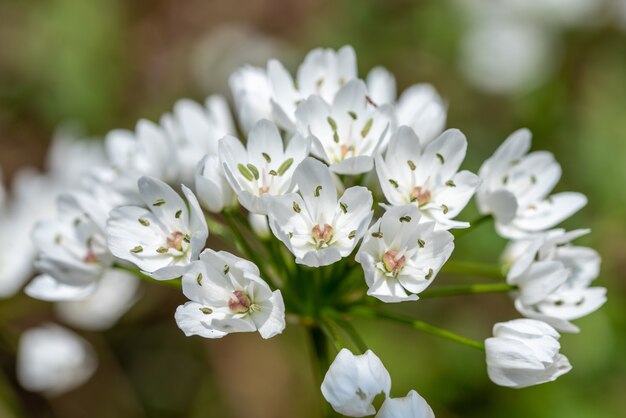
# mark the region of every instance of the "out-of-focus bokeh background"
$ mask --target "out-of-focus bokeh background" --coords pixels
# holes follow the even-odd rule
[[[269,57],[279,57],[293,70],[310,48],[354,45],[361,77],[376,65],[383,65],[396,75],[399,91],[416,82],[432,83],[449,104],[448,126],[459,128],[469,137],[469,153],[464,167],[475,171],[511,131],[524,126],[534,131],[534,148],[553,151],[565,172],[557,190],[578,190],[590,197],[588,206],[565,224],[565,228],[590,227],[593,233],[578,242],[597,248],[604,260],[598,285],[607,286],[609,301],[601,310],[578,322],[583,332],[562,337],[563,351],[574,364],[574,370],[556,382],[520,391],[495,387],[487,378],[481,353],[398,326],[375,323],[357,323],[366,340],[386,364],[393,378],[392,395],[403,396],[413,387],[428,400],[439,418],[461,417],[606,418],[625,417],[626,360],[626,0],[421,0],[242,0],[236,1],[176,0],[6,0],[0,2],[0,161],[6,186],[22,166],[43,166],[48,144],[59,126],[78,126],[86,137],[98,139],[114,128],[132,128],[140,117],[156,120],[181,97],[201,100],[213,93],[228,94],[228,74],[244,62],[263,66]],[[278,338],[263,342],[258,335],[232,335],[218,342],[184,337],[173,320],[173,312],[185,297],[168,287],[143,286],[141,299],[115,327],[103,333],[79,332],[97,349],[100,365],[94,377],[83,386],[63,396],[48,399],[21,389],[16,382],[12,341],[24,329],[54,318],[52,305],[20,295],[0,302],[0,417],[268,417],[319,417],[319,394],[310,367],[306,334],[294,325]],[[421,301],[412,305],[411,314],[477,339],[488,337],[492,323],[517,317],[507,295],[481,295]],[[458,243],[454,259],[496,262],[505,243],[486,225]],[[0,251],[11,257],[11,237],[4,237]],[[457,283],[468,279],[441,275],[437,282]],[[475,212],[471,207],[464,216],[470,220]]]

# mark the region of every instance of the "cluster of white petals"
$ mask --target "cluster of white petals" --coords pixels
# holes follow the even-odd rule
[[[490,158],[486,160],[478,172],[483,181],[477,193],[477,201],[480,211],[494,216],[498,233],[505,238],[514,239],[524,238],[534,233],[542,232],[554,227],[581,209],[587,202],[586,197],[580,193],[564,192],[549,195],[561,177],[561,168],[551,153],[543,151],[528,152],[531,145],[531,133],[525,128],[512,133]]]
[[[557,229],[534,239],[517,241],[511,244],[508,250],[509,258],[515,259],[508,273],[507,281],[517,286],[519,290],[516,295],[515,306],[520,313],[526,317],[545,321],[561,332],[578,332],[579,328],[569,322],[594,312],[606,302],[606,289],[602,287],[589,287],[599,274],[601,260],[598,253],[590,248],[571,245],[570,241],[588,233],[588,230],[577,230],[569,232]]]
[[[487,369],[490,379],[495,383],[501,386],[521,388],[552,381],[571,370],[571,366],[567,358],[559,352],[560,348],[559,335],[556,330],[544,322],[531,319],[519,319],[496,324],[493,329],[493,336],[485,341]]]
[[[380,359],[370,349],[361,355],[355,355],[347,349],[342,349],[335,358],[324,378],[321,389],[325,398],[337,412],[350,417],[362,417],[376,414],[376,418],[434,418],[433,411],[423,398],[413,390],[404,398],[390,398],[391,377]],[[377,413],[372,401],[379,395],[385,395],[385,400]]]
[[[499,386],[522,387],[554,380],[572,367],[560,352],[559,332],[578,331],[570,321],[595,311],[606,302],[606,289],[590,285],[599,276],[600,257],[594,250],[569,243],[586,232],[552,229],[583,207],[587,200],[581,193],[551,193],[561,176],[561,168],[550,152],[530,152],[531,133],[523,129],[513,133],[481,167],[478,175],[462,169],[469,141],[459,129],[446,129],[447,104],[430,84],[414,84],[397,97],[395,76],[381,66],[373,69],[364,80],[359,78],[355,51],[347,45],[339,50],[319,49],[311,50],[293,76],[280,62],[271,59],[265,68],[246,66],[233,73],[229,79],[238,125],[234,124],[228,104],[222,96],[210,96],[203,105],[183,98],[158,123],[140,119],[134,130],[113,130],[106,136],[104,150],[61,140],[54,144],[48,175],[29,172],[18,175],[10,193],[0,188],[0,245],[18,249],[24,257],[0,256],[0,297],[13,295],[33,273],[32,262],[40,273],[24,289],[29,296],[55,302],[55,311],[66,324],[88,330],[103,330],[113,326],[140,296],[138,276],[180,286],[188,301],[175,311],[175,321],[185,335],[215,339],[237,332],[257,332],[264,340],[282,333],[286,326],[286,308],[314,330],[324,328],[325,315],[343,318],[370,304],[417,301],[446,265],[455,247],[453,229],[468,228],[462,213],[475,194],[480,213],[494,218],[497,233],[508,240],[506,291],[513,288],[516,309],[526,318],[498,324],[485,343],[488,375]],[[361,356],[342,349],[329,368],[321,388],[324,398],[341,414],[358,417],[376,414],[376,418],[434,418],[433,410],[415,390],[400,398],[390,398],[391,377],[377,356],[368,350]],[[18,377],[25,388],[56,395],[85,382],[95,368],[95,356],[85,341],[54,325],[25,332],[20,345]],[[247,258],[208,248],[209,227],[218,241]],[[373,402],[381,394],[385,399],[377,412]],[[31,241],[25,232],[35,225]]]

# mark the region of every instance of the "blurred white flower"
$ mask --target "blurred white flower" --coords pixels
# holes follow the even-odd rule
[[[140,194],[145,206],[125,206],[114,209],[107,224],[108,247],[113,255],[134,264],[147,274],[156,279],[161,280],[173,279],[182,275],[186,265],[197,259],[207,240],[208,230],[204,215],[194,194],[183,184],[182,189],[189,206],[185,202],[171,187],[157,179],[143,176],[139,179],[138,186]]]
[[[335,411],[344,415],[354,417],[361,417],[375,414],[376,410],[372,403],[375,397],[380,394],[388,396],[391,388],[391,377],[379,358],[370,349],[363,355],[355,355],[346,349],[342,349],[337,355],[328,370],[321,386],[321,390],[324,397],[331,405]]]
[[[557,41],[550,30],[530,23],[521,23],[512,19],[496,19],[486,20],[474,25],[464,34],[461,45],[461,53],[459,66],[461,71],[474,86],[489,93],[512,93],[529,91],[544,81],[550,74],[558,59]]]
[[[55,304],[55,312],[64,322],[78,328],[96,331],[106,330],[114,325],[132,306],[138,297],[139,280],[134,274],[118,269],[107,269],[102,275],[93,293],[80,300],[64,301]]]
[[[518,286],[519,290],[515,302],[516,309],[524,316],[541,320],[548,323],[561,332],[578,332],[579,328],[568,321],[583,317],[599,309],[606,301],[606,289],[602,287],[589,287],[599,274],[601,260],[599,254],[594,249],[570,245],[570,241],[589,232],[588,230],[577,230],[569,232],[562,230],[554,230],[534,239],[515,243],[512,252],[519,254],[509,271],[507,277],[508,283]]]
[[[420,299],[417,295],[430,285],[440,269],[450,256],[454,248],[453,236],[447,231],[434,231],[435,222],[420,223],[421,216],[418,208],[413,205],[390,207],[385,213],[369,230],[355,258],[363,267],[366,282],[369,288],[367,294],[386,302],[397,302]]]
[[[587,202],[586,197],[580,193],[566,192],[549,195],[561,176],[561,168],[551,153],[543,151],[528,153],[531,145],[531,133],[526,129],[521,129],[511,134],[489,159],[484,162],[479,171],[479,175],[483,181],[477,193],[477,202],[481,213],[494,215],[497,232],[505,238],[517,239],[552,228],[582,208]]]
[[[194,173],[196,166],[203,155],[217,156],[218,141],[227,134],[235,134],[235,130],[228,105],[223,97],[215,95],[207,98],[204,106],[187,99],[180,100],[175,104],[173,113],[162,115],[161,124],[173,142],[177,152],[181,173],[181,181],[190,186],[194,178]]]
[[[396,86],[395,79],[392,74],[382,67],[374,67],[367,76],[367,86],[369,94],[374,103],[381,104],[394,104],[398,126],[405,125],[411,127],[417,135],[422,146],[426,145],[440,135],[445,128],[447,116],[447,107],[443,100],[431,84],[415,84],[404,91],[396,103]]]
[[[360,174],[370,171],[373,167],[373,155],[384,150],[395,127],[395,116],[391,105],[377,105],[369,99],[367,88],[362,80],[352,80],[341,87],[330,103],[317,95],[313,95],[300,104],[296,112],[297,128],[301,135],[309,135],[313,136],[312,153],[329,164],[332,171],[339,174]]]
[[[300,192],[276,197],[271,200],[268,214],[270,226],[275,236],[282,241],[295,256],[298,263],[313,267],[325,266],[336,262],[350,254],[367,229],[372,216],[372,193],[367,189],[358,185],[347,189],[339,199],[328,167],[311,157],[302,162],[294,172],[294,180]]]
[[[143,119],[137,123],[135,132],[119,129],[110,131],[106,136],[105,145],[108,158],[113,168],[136,180],[143,175],[159,178],[168,183],[174,183],[178,181],[180,174],[180,164],[177,149],[173,139],[169,137],[163,128],[147,120]]]
[[[518,319],[496,324],[493,329],[493,337],[485,340],[487,369],[490,379],[498,385],[515,388],[522,388],[555,380],[560,376],[570,371],[571,367],[567,357],[559,353],[560,347],[558,332],[544,322],[530,319]]]
[[[331,102],[341,87],[357,77],[356,55],[352,46],[345,46],[337,50],[318,48],[309,52],[298,69],[295,81],[279,60],[269,60],[267,67],[267,73],[272,91],[271,101],[273,118],[279,126],[290,131],[295,130],[295,113],[299,104],[313,95],[319,96],[327,102]]]
[[[25,289],[26,293],[32,297],[45,300],[69,300],[83,298],[95,289],[96,283],[105,269],[112,264],[113,259],[106,245],[106,238],[100,226],[95,223],[80,201],[81,192],[76,192],[72,194],[62,194],[58,200],[58,214],[56,219],[42,221],[37,224],[33,232],[33,240],[39,252],[35,267],[44,274],[35,278]]]
[[[467,140],[460,131],[453,129],[447,130],[423,149],[414,131],[408,127],[401,126],[392,137],[385,158],[380,154],[375,155],[376,171],[384,194],[390,205],[399,206],[411,203],[418,207],[425,219],[437,221],[437,229],[463,228],[468,227],[470,223],[453,220],[467,204],[480,184],[479,177],[468,171],[457,172],[466,155]]]
[[[219,159],[228,181],[237,194],[240,203],[252,213],[266,214],[268,209],[268,203],[273,196],[283,195],[293,190],[292,176],[296,167],[309,154],[310,139],[297,135],[293,137],[285,148],[280,134],[275,124],[267,120],[261,120],[250,130],[246,149],[237,138],[230,136],[223,137],[219,145]]]
[[[187,267],[182,279],[183,293],[191,301],[177,308],[175,318],[179,327],[187,336],[198,335],[207,338],[220,338],[232,332],[251,332],[258,331],[263,338],[270,338],[281,333],[285,327],[284,304],[280,290],[272,291],[265,281],[260,277],[258,267],[254,264],[224,251],[216,252],[207,248],[200,256],[199,261],[194,262]]]
[[[17,377],[20,384],[26,389],[30,391],[43,393],[48,396],[57,396],[72,390],[86,382],[93,374],[97,365],[97,359],[93,350],[89,343],[71,331],[54,324],[48,324],[24,331],[20,339],[17,357]]]
[[[222,166],[217,155],[206,155],[203,159],[199,161],[196,166],[194,186],[196,195],[202,207],[210,212],[218,213],[225,209],[236,205],[235,193],[227,179]]]
[[[379,411],[376,416],[376,418],[435,418],[434,413],[424,398],[419,395],[416,391],[412,390],[403,398],[386,398]]]
[[[237,113],[239,124],[244,133],[248,133],[259,120],[266,119],[271,119],[272,115],[271,100],[272,93],[270,82],[264,69],[247,65],[239,69],[232,74],[229,79],[229,83],[232,93]]]

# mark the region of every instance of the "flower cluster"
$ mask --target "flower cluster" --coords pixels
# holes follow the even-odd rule
[[[262,338],[272,338],[286,329],[286,313],[310,329],[320,360],[325,360],[329,344],[337,353],[321,385],[322,394],[336,411],[348,416],[435,417],[425,400],[413,390],[404,398],[390,398],[391,378],[378,357],[364,343],[350,320],[355,316],[394,320],[486,351],[488,375],[497,385],[523,387],[556,379],[572,367],[560,352],[559,333],[578,330],[570,321],[596,311],[605,301],[605,289],[589,286],[598,275],[600,259],[594,250],[570,245],[570,241],[587,232],[552,229],[585,205],[586,197],[577,193],[552,193],[562,171],[550,152],[530,152],[530,134],[526,129],[513,133],[476,173],[461,169],[469,142],[459,129],[445,129],[447,105],[431,85],[415,84],[396,98],[395,77],[379,66],[360,80],[352,47],[337,50],[317,49],[309,53],[293,77],[278,60],[269,60],[267,68],[243,67],[229,78],[238,122],[245,140],[239,140],[226,100],[214,95],[203,105],[183,99],[157,123],[141,120],[134,131],[114,130],[105,137],[106,160],[100,167],[83,169],[78,183],[64,188],[57,201],[57,216],[37,223],[32,236],[38,252],[36,267],[41,273],[24,289],[29,296],[58,303],[58,312],[73,326],[100,330],[111,326],[136,300],[137,278],[179,286],[188,301],[172,314],[185,335],[219,339],[233,332],[258,332]],[[474,195],[483,220],[493,218],[498,235],[511,240],[506,252],[506,274],[497,272],[502,282],[485,286],[510,292],[523,318],[495,325],[493,336],[483,344],[425,323],[384,312],[384,303],[401,303],[460,291],[432,285],[453,254],[455,241],[477,224],[466,220],[462,213]],[[25,357],[39,356],[30,337],[24,337]],[[355,355],[345,347],[345,337],[363,354]],[[385,398],[377,413],[372,400],[381,393]],[[62,363],[36,373],[55,373]],[[81,369],[81,382],[89,370]]]

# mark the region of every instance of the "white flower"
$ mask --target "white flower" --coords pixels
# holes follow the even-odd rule
[[[483,182],[477,194],[477,202],[481,213],[494,215],[497,232],[504,237],[514,239],[524,238],[530,234],[550,229],[569,217],[583,207],[587,201],[586,197],[579,193],[563,192],[548,196],[561,177],[561,168],[550,152],[538,151],[528,154],[531,144],[531,133],[526,129],[520,129],[509,136],[490,158],[485,161],[480,169],[479,174]]]
[[[313,267],[329,265],[350,254],[367,229],[372,216],[372,196],[370,191],[363,187],[357,186],[347,189],[339,199],[329,169],[321,162],[309,157],[303,161],[294,173],[294,180],[298,187],[300,194],[294,193],[277,197],[270,202],[269,219],[270,226],[275,236],[281,240],[296,257],[296,262]]]
[[[547,324],[541,321],[529,319],[518,319],[496,324],[493,329],[493,337],[485,340],[487,369],[490,379],[498,385],[515,388],[520,388],[552,381],[571,370],[571,366],[567,358],[559,353],[560,345],[558,341],[560,337],[557,331]]]
[[[105,330],[113,326],[121,316],[126,313],[138,298],[139,280],[134,274],[118,269],[107,269],[102,275],[93,293],[82,299],[78,300],[62,301],[55,304],[55,312],[64,322],[78,328],[97,331]]]
[[[160,126],[146,120],[140,120],[137,124],[135,132],[124,130],[114,130],[108,133],[105,140],[106,153],[113,168],[135,178],[145,175],[155,177],[172,184],[178,180],[180,172],[177,151],[173,141]]]
[[[226,177],[217,155],[206,155],[202,160],[197,163],[195,174],[195,191],[201,206],[210,212],[217,213],[236,204],[235,194]]]
[[[318,96],[330,103],[339,89],[345,84],[357,77],[357,68],[355,52],[351,46],[344,46],[337,51],[319,48],[309,52],[298,69],[296,81],[278,60],[269,60],[267,67],[267,74],[272,90],[271,102],[273,119],[283,128],[291,131],[295,130],[295,115],[296,109],[301,102],[313,94]]]
[[[378,106],[370,100],[365,82],[358,80],[352,80],[344,85],[332,99],[332,103],[317,95],[313,95],[300,104],[296,112],[297,128],[302,135],[313,135],[312,153],[329,164],[332,171],[341,174],[358,174],[370,171],[373,166],[372,156],[377,152],[381,152],[385,147],[390,136],[395,127],[395,118],[391,104]]]
[[[363,355],[355,355],[346,349],[342,349],[337,355],[327,372],[321,386],[321,390],[325,399],[330,403],[334,410],[341,414],[353,417],[361,417],[374,414],[376,411],[372,403],[375,397],[382,393],[388,396],[391,388],[391,380],[388,372],[378,357],[370,349]]]
[[[398,125],[405,125],[411,127],[417,135],[422,146],[426,145],[440,135],[445,127],[447,116],[447,107],[443,100],[431,84],[415,84],[404,91],[396,103],[396,86],[395,79],[392,74],[382,67],[374,67],[367,76],[367,85],[370,96],[376,104],[394,104]]]
[[[49,396],[56,396],[69,391],[83,384],[93,375],[97,365],[97,361],[93,349],[86,341],[69,330],[53,324],[47,324],[24,332],[20,339],[17,357],[17,377],[19,382],[25,389],[35,392],[41,392]]]
[[[235,130],[228,105],[223,97],[215,95],[207,99],[204,106],[187,99],[180,100],[175,104],[173,113],[162,115],[161,124],[175,145],[181,170],[181,180],[188,185],[193,179],[196,166],[203,155],[207,154],[213,156],[217,156],[218,140],[228,134],[235,134]]]
[[[105,269],[112,264],[113,258],[106,245],[106,240],[102,229],[94,220],[81,202],[88,200],[80,190],[70,194],[61,195],[58,200],[58,215],[56,219],[43,221],[37,224],[33,232],[33,240],[39,252],[35,267],[44,274],[37,277],[26,287],[25,291],[29,296],[44,300],[72,300],[82,298],[89,294],[95,289],[96,283]]]
[[[436,221],[438,229],[445,229],[469,227],[468,223],[453,220],[467,204],[480,184],[479,177],[468,171],[457,172],[466,154],[467,140],[459,130],[449,129],[422,149],[415,133],[411,128],[402,126],[391,138],[385,157],[380,154],[376,154],[376,170],[384,195],[391,205],[398,206],[412,203],[418,207],[425,218]]]
[[[258,331],[263,338],[270,338],[282,332],[285,326],[284,304],[280,290],[272,291],[265,281],[259,277],[258,267],[254,264],[224,251],[216,252],[207,248],[200,256],[199,261],[194,262],[188,266],[182,279],[183,292],[191,301],[177,308],[175,318],[179,327],[187,336],[198,335],[207,338],[220,338],[232,332],[251,332]]]
[[[440,269],[450,256],[454,248],[453,236],[447,231],[434,231],[435,222],[420,223],[420,212],[413,204],[396,207],[390,207],[386,212],[369,230],[355,258],[363,267],[366,282],[369,288],[367,294],[386,302],[396,302],[420,299],[417,295],[430,285]]]
[[[181,187],[189,205],[189,210],[183,199],[170,187],[158,179],[147,177],[141,177],[138,182],[139,191],[145,207],[125,206],[113,210],[107,224],[108,246],[112,254],[121,259],[131,262],[153,278],[160,280],[173,279],[183,274],[185,266],[196,259],[203,248],[208,236],[208,230],[204,215],[195,196],[187,187]]]
[[[262,119],[270,119],[272,115],[271,102],[272,91],[268,77],[264,69],[251,66],[244,66],[233,73],[229,79],[229,84],[234,100],[239,123],[244,133],[248,133],[256,123]]]
[[[245,208],[254,213],[266,214],[269,200],[274,196],[286,194],[293,191],[292,176],[296,167],[308,155],[310,140],[298,135],[294,136],[284,149],[282,139],[276,125],[267,120],[261,120],[250,130],[246,149],[237,138],[230,136],[223,137],[219,145],[219,158],[229,183],[237,194],[240,202]]]
[[[419,395],[416,391],[412,390],[403,398],[386,398],[379,411],[376,416],[376,418],[435,418],[434,413],[424,398]]]
[[[597,252],[589,248],[570,245],[570,241],[589,232],[588,230],[577,230],[566,233],[562,230],[554,230],[532,240],[522,241],[515,244],[515,253],[519,254],[509,271],[507,277],[508,283],[518,286],[519,290],[515,302],[516,309],[524,316],[545,321],[561,332],[578,332],[579,328],[569,322],[587,315],[601,307],[606,301],[606,289],[602,287],[589,287],[599,274],[601,259]]]

